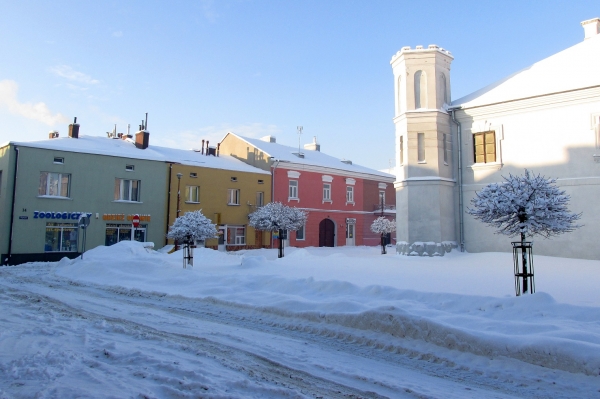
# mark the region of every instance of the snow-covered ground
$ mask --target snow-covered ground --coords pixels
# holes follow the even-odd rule
[[[511,253],[472,254],[453,252],[443,257],[429,258],[381,255],[378,247],[286,249],[285,258],[277,259],[276,249],[225,253],[203,249],[195,250],[194,267],[183,269],[181,251],[170,255],[145,248],[137,242],[122,242],[117,245],[92,249],[81,259],[0,268],[0,398],[314,398],[407,398],[506,398],[511,397],[600,398],[600,262],[534,256],[537,294],[515,297]]]

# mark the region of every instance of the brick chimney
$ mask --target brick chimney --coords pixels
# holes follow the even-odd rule
[[[49,139],[54,139],[59,137],[59,132],[54,130],[49,132]]]
[[[144,130],[139,130],[135,135],[135,144],[136,148],[142,149],[146,149],[149,145],[149,132],[148,132]]]
[[[581,24],[584,29],[584,35],[585,35],[584,39],[588,39],[600,34],[600,18],[595,18],[593,19],[588,20],[581,22]]]
[[[77,117],[75,117],[74,120],[73,124],[70,124],[69,127],[69,132],[68,134],[70,138],[74,138],[77,139],[79,134],[79,129],[80,125],[78,124],[77,123]]]

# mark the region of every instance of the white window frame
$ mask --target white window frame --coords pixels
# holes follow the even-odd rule
[[[200,187],[198,186],[186,185],[186,193],[185,191],[186,197],[186,203],[193,203],[195,204],[200,203]]]
[[[352,186],[346,186],[346,204],[355,204],[354,197],[354,187]]]
[[[227,205],[238,206],[240,205],[240,189],[228,189],[228,194]]]
[[[418,157],[417,161],[419,164],[423,164],[427,163],[426,160],[425,138],[425,133],[420,132],[418,133],[417,134],[417,153]]]
[[[331,193],[332,190],[331,183],[323,183],[323,203],[328,202],[332,202],[331,196],[332,192]]]
[[[227,237],[226,245],[246,245],[246,227],[238,225],[226,225],[226,231]],[[238,229],[243,229],[243,235],[237,235]],[[232,238],[230,243],[227,242],[231,238]],[[236,234],[232,234],[232,232],[235,233]]]
[[[288,199],[288,201],[293,200],[299,200],[298,192],[298,188],[299,184],[298,180],[289,180]]]
[[[115,197],[114,201],[121,202],[125,202],[140,203],[141,195],[141,180],[131,179],[115,178]],[[134,186],[133,182],[137,182],[137,193],[136,198],[133,198],[134,190]],[[124,184],[129,181],[128,185]],[[118,186],[118,192],[116,191]]]
[[[483,170],[487,169],[494,170],[498,170],[503,167],[502,158],[502,148],[501,144],[503,139],[503,124],[493,124],[489,123],[487,124],[482,124],[473,127],[467,137],[470,141],[469,146],[471,154],[470,157],[471,165],[467,166],[469,168],[473,170]],[[476,163],[473,158],[474,138],[474,134],[485,132],[494,130],[495,134],[496,156],[496,162],[480,163]]]
[[[38,196],[41,197],[64,198],[70,198],[70,194],[71,174],[66,173],[50,172],[41,172],[40,177],[40,184],[38,187]],[[59,182],[58,183],[57,189],[60,194],[51,194],[51,190],[53,181]],[[62,189],[62,183],[63,177],[66,177],[67,179],[66,195],[59,195],[63,194]],[[45,174],[45,182],[41,182],[44,176]],[[56,178],[51,179],[52,175]]]

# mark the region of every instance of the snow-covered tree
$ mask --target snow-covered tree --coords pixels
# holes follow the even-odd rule
[[[467,212],[479,220],[497,229],[497,233],[512,236],[520,235],[522,241],[528,236],[540,235],[547,238],[572,231],[580,226],[574,223],[580,218],[581,214],[569,213],[567,205],[571,197],[557,187],[555,179],[548,179],[538,174],[537,176],[526,170],[523,176],[510,176],[502,183],[496,183],[490,184],[477,193],[471,201],[473,208],[469,208]]]
[[[513,237],[519,235],[521,239],[523,287],[523,292],[527,292],[527,265],[525,243],[526,236],[532,236],[539,235],[547,238],[571,231],[581,226],[575,223],[582,215],[569,212],[567,205],[571,197],[557,187],[555,179],[548,179],[525,170],[525,174],[521,176],[515,176],[503,177],[504,182],[489,184],[480,191],[476,193],[476,197],[471,200],[472,208],[468,208],[467,213],[479,220],[497,229],[496,233]]]
[[[258,208],[255,212],[249,214],[249,225],[258,230],[267,231],[279,231],[281,235],[282,230],[295,231],[301,228],[305,223],[307,219],[307,212],[297,208],[287,206],[279,202],[271,202],[262,207]],[[279,239],[279,258],[283,257],[283,240]]]
[[[381,235],[382,254],[386,254],[384,239],[384,235],[396,231],[396,224],[395,220],[389,220],[382,216],[381,216],[374,220],[370,227],[372,232],[376,233]]]
[[[254,212],[249,215],[249,225],[258,230],[269,231],[275,231],[282,229],[295,231],[301,228],[307,220],[307,213],[299,208],[291,207],[285,205],[280,202],[273,202],[259,208]]]
[[[203,240],[217,237],[217,230],[214,224],[207,218],[203,215],[201,210],[187,212],[176,219],[170,228],[167,237],[181,243],[192,244],[198,240]]]

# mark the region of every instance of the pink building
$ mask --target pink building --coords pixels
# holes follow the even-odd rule
[[[395,190],[393,184],[396,176],[354,164],[350,161],[338,159],[320,152],[320,146],[315,142],[305,145],[303,150],[299,152],[297,148],[277,144],[274,137],[270,136],[260,139],[242,137],[229,132],[219,145],[221,153],[233,156],[256,167],[271,171],[272,175],[272,198],[286,205],[300,208],[308,211],[308,221],[302,230],[288,234],[285,246],[303,247],[314,246],[379,245],[380,237],[370,231],[370,225],[377,216],[383,215],[391,219],[395,219]],[[258,202],[249,206],[262,206]]]

